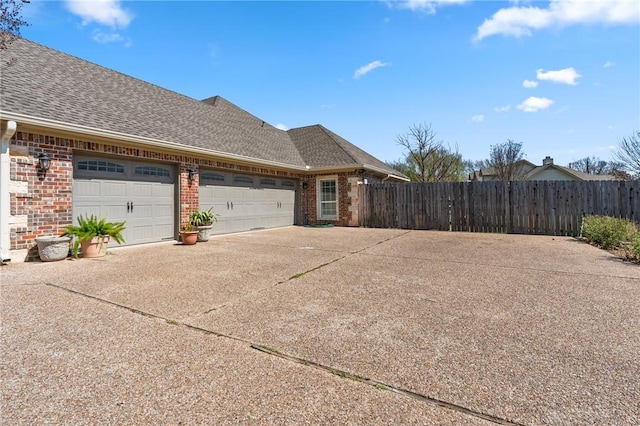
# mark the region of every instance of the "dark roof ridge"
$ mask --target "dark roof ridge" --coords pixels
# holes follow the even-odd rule
[[[289,130],[294,130],[307,128],[311,128],[315,127],[318,128],[322,131],[333,141],[334,141],[337,146],[339,146],[342,151],[355,163],[359,164],[358,159],[354,158],[345,148],[342,143],[333,136],[336,133],[334,133],[325,127],[321,124],[316,124],[312,125],[303,126],[291,129]]]
[[[218,107],[221,105],[217,102],[220,100],[229,106],[241,111],[247,115],[252,117],[258,122],[262,122],[262,126],[266,125],[272,128],[282,132],[287,132],[272,125],[265,120],[257,116],[232,102],[220,95],[215,95],[205,99],[200,100],[199,102],[206,104],[212,107]]]
[[[324,132],[339,146],[342,151],[346,153],[348,157],[352,159],[355,163],[358,163],[358,159],[357,159],[347,151],[341,142],[334,137],[334,133],[322,125],[320,124],[315,124]]]

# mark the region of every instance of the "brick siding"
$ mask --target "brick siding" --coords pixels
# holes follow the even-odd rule
[[[32,258],[36,237],[62,234],[64,226],[71,224],[73,204],[72,194],[73,174],[73,153],[117,155],[124,158],[139,159],[179,164],[180,206],[180,227],[187,223],[189,214],[199,207],[198,188],[199,182],[197,173],[193,181],[189,183],[187,169],[192,168],[198,171],[201,167],[295,179],[300,178],[297,174],[279,170],[244,165],[226,161],[221,161],[171,153],[98,142],[58,137],[18,131],[10,142],[10,172],[11,188],[26,188],[10,190],[10,250],[28,249]],[[51,159],[51,166],[43,181],[38,180],[37,157],[42,152],[47,153]]]

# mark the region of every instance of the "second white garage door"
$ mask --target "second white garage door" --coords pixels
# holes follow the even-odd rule
[[[295,220],[295,194],[296,184],[294,180],[227,173],[201,170],[199,178],[200,182],[199,198],[201,211],[211,209],[217,216],[217,220],[214,224],[212,234],[220,234],[293,225]]]

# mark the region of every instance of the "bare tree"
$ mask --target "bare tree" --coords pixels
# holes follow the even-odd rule
[[[29,3],[29,0],[0,0],[0,50],[5,50],[16,38],[20,36],[20,27],[30,25],[25,21],[23,20],[20,14],[22,7],[24,3]]]
[[[618,148],[614,153],[614,158],[618,161],[623,164],[627,171],[634,175],[636,179],[640,178],[640,131],[636,131],[630,136],[622,139]]]
[[[486,163],[486,160],[466,160],[463,162],[465,170],[465,174],[467,177],[471,176],[474,172],[479,171],[484,168],[487,167],[485,163]]]
[[[522,151],[522,143],[515,142],[509,138],[505,143],[490,146],[490,157],[485,162],[486,166],[492,168],[496,175],[497,179],[502,180],[518,180],[524,178],[525,171],[520,162],[524,159],[524,154]]]
[[[406,149],[406,156],[400,167],[407,171],[405,173],[412,181],[425,182],[459,181],[464,178],[464,166],[461,155],[457,151],[445,146],[442,141],[436,139],[437,133],[432,129],[431,124],[413,124],[409,129],[408,133],[397,136],[397,143]]]
[[[619,175],[624,172],[625,166],[624,164],[618,161],[610,161],[608,162],[596,157],[585,157],[585,158],[569,163],[567,167],[580,172],[595,175]]]
[[[571,162],[567,165],[568,168],[584,173],[596,175],[600,175],[607,174],[607,162],[598,158],[594,157],[586,157],[581,159]]]

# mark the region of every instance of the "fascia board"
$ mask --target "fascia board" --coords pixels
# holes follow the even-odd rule
[[[307,170],[304,166],[298,166],[234,154],[203,148],[198,148],[152,138],[148,138],[119,132],[111,131],[53,120],[4,111],[0,111],[0,117],[4,120],[13,120],[21,124],[26,124],[37,127],[53,129],[59,131],[91,136],[132,143],[158,148],[168,149],[202,155],[203,154],[217,157],[217,158],[258,165],[261,166],[269,166],[282,169],[293,170],[297,172],[303,172]]]

